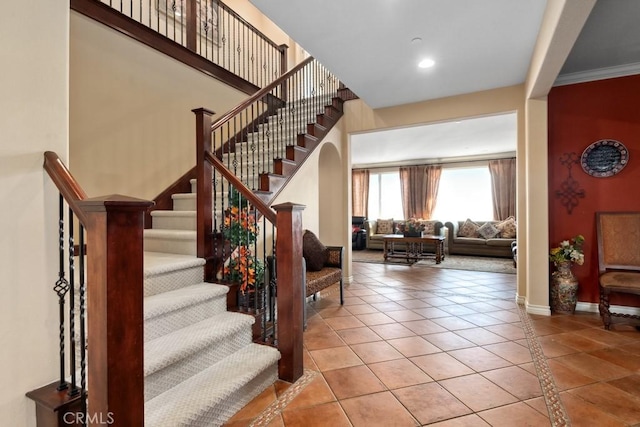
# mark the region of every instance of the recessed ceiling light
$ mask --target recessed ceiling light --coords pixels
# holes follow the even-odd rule
[[[418,65],[421,68],[429,68],[434,66],[435,65],[435,61],[431,59],[427,58],[420,61]]]

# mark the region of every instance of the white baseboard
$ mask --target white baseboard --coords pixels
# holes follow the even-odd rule
[[[611,305],[609,311],[622,314],[633,315],[640,315],[640,308],[638,307],[623,306],[615,305]],[[576,311],[588,312],[599,313],[598,303],[577,302],[576,307]]]
[[[525,301],[525,304],[526,312],[530,314],[542,315],[546,316],[550,316],[551,314],[550,306],[545,306],[529,304],[529,303]]]
[[[345,276],[347,277],[343,277],[343,284],[346,285],[351,284],[353,281],[353,276]]]

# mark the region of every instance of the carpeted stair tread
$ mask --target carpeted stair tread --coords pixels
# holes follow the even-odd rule
[[[219,342],[218,347],[231,346],[234,339],[224,340],[244,329],[250,332],[251,325],[255,322],[253,317],[238,313],[224,312],[152,340],[146,343],[144,348],[145,376],[183,359],[193,353],[200,351],[215,342]],[[251,342],[251,337],[248,333],[246,345]]]
[[[176,216],[191,217],[197,214],[196,211],[183,211],[163,210],[155,210],[151,212],[151,217],[158,216]]]
[[[181,230],[159,229],[148,229],[144,230],[144,237],[160,238],[179,240],[196,240],[196,231],[188,230]]]
[[[183,288],[168,292],[165,292],[145,298],[144,303],[144,316],[145,322],[166,313],[176,311],[206,300],[211,300],[219,297],[224,296],[228,293],[229,287],[227,286],[203,282],[203,283],[187,286]]]
[[[150,252],[146,251],[144,254],[144,272],[145,278],[149,278],[173,271],[201,266],[205,265],[206,261],[202,258],[199,258],[195,256],[155,252]]]
[[[149,427],[176,427],[180,426],[199,427],[219,426],[225,422],[246,403],[238,400],[237,396],[249,396],[261,392],[254,388],[238,393],[242,388],[252,383],[256,377],[260,377],[264,372],[273,369],[280,357],[280,353],[274,348],[257,344],[250,344],[226,358],[145,403],[145,425]]]

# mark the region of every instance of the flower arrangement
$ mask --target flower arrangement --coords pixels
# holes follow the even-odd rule
[[[242,294],[255,290],[256,286],[262,284],[264,273],[264,264],[262,260],[255,256],[252,250],[256,243],[259,230],[255,220],[255,216],[250,211],[248,201],[242,198],[239,192],[233,188],[229,195],[229,203],[230,207],[226,210],[224,220],[223,235],[229,242],[233,251],[223,270],[224,277],[233,283],[239,283]]]
[[[425,224],[415,218],[411,218],[407,220],[406,220],[402,226],[400,231],[401,231],[405,233],[419,234],[425,230]]]
[[[261,284],[264,276],[264,264],[262,260],[253,255],[250,249],[245,246],[238,246],[233,252],[228,263],[224,268],[224,274],[231,282],[240,284],[240,290],[243,294],[246,292],[250,292],[255,289],[256,284]]]
[[[562,241],[558,247],[555,247],[550,250],[549,259],[556,265],[563,262],[569,262],[581,265],[584,263],[584,254],[582,248],[584,242],[584,238],[582,235],[578,235],[571,239]]]

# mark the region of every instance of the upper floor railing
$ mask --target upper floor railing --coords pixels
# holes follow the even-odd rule
[[[288,48],[284,45],[278,45],[219,0],[97,0],[124,15],[198,54],[208,60],[258,87],[263,87],[282,75],[287,67],[286,52]]]

